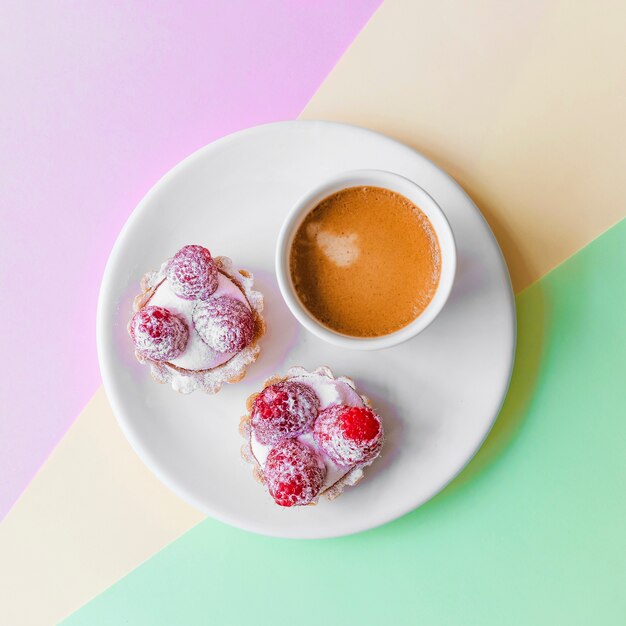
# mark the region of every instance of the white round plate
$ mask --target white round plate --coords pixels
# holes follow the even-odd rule
[[[153,472],[185,500],[216,519],[257,533],[292,538],[316,538],[338,536],[366,530],[401,516],[434,496],[461,471],[483,442],[497,415],[509,382],[515,347],[515,311],[508,273],[496,240],[473,202],[449,176],[411,148],[363,128],[324,122],[286,122],[257,127],[228,136],[194,153],[160,180],[135,209],[119,236],[108,261],[100,293],[97,326],[98,351],[105,389],[119,423],[134,449]],[[399,346],[375,352],[361,352],[332,347],[300,327],[280,297],[274,274],[274,255],[278,231],[289,210],[305,192],[336,172],[358,169],[389,169],[415,181],[433,197],[446,214],[455,235],[458,259],[456,283],[444,310],[424,333]],[[136,363],[126,327],[142,273],[155,269],[183,245],[192,243],[205,245],[216,255],[226,255],[255,274],[255,286],[264,293],[268,331],[261,344],[261,355],[241,383],[226,386],[215,397],[196,392],[186,397],[150,380],[149,368]],[[245,412],[245,399],[271,375],[284,372],[293,364],[311,369],[326,364],[337,374],[352,377],[382,415],[387,437],[382,457],[366,470],[366,479],[331,503],[323,499],[317,506],[286,509],[276,506],[240,455],[239,419]]]

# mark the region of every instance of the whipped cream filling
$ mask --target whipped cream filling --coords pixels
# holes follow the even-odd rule
[[[359,394],[344,380],[330,378],[322,374],[314,372],[290,377],[290,380],[304,383],[313,388],[320,401],[320,411],[332,405],[340,404],[357,407],[365,406]],[[314,449],[322,460],[326,468],[326,477],[322,487],[322,492],[331,487],[344,476],[351,471],[352,467],[339,466],[332,461],[318,445],[311,432],[298,436],[297,439]],[[250,450],[263,470],[268,456],[272,447],[260,443],[252,432],[250,439]]]
[[[159,285],[147,304],[166,308],[184,319],[189,329],[189,337],[186,350],[176,358],[168,362],[174,365],[190,370],[204,370],[216,367],[230,360],[236,353],[232,352],[224,353],[217,352],[202,340],[195,328],[192,318],[192,313],[197,301],[193,300],[186,300],[178,296],[171,290],[169,282],[166,277]],[[250,309],[250,305],[242,292],[236,284],[220,271],[218,277],[218,288],[211,297],[227,295],[241,301]]]

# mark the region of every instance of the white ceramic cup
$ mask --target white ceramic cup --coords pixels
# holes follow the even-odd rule
[[[279,234],[276,251],[276,273],[280,290],[287,305],[298,321],[308,330],[318,337],[338,346],[351,349],[372,350],[394,346],[415,336],[427,327],[441,311],[447,300],[453,285],[456,267],[456,248],[451,228],[442,210],[429,194],[414,182],[395,173],[379,170],[356,170],[342,173],[325,181],[308,192],[294,206],[284,223]],[[359,186],[371,186],[385,188],[403,195],[421,209],[430,221],[439,241],[441,256],[441,270],[439,284],[431,301],[421,314],[412,322],[398,331],[378,337],[354,337],[337,332],[325,326],[314,317],[301,302],[295,290],[290,273],[290,251],[296,232],[308,213],[327,197],[344,189]]]

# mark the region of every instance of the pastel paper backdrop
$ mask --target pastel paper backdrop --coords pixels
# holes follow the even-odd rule
[[[323,564],[365,563],[366,554],[378,563],[376,580],[393,600],[383,619],[412,624],[418,615],[426,623],[590,623],[621,624],[626,609],[622,595],[626,549],[622,534],[624,503],[623,362],[626,341],[622,320],[625,231],[622,223],[518,297],[520,327],[518,364],[504,414],[480,455],[458,482],[432,503],[392,525],[358,537],[321,544],[315,549],[253,537],[208,521],[163,552],[73,618],[72,623],[114,623],[205,622],[207,617],[240,615],[245,607],[224,588],[247,580],[248,557],[286,559],[309,556]],[[423,151],[465,185],[495,230],[519,292],[626,215],[618,180],[625,167],[626,61],[622,34],[626,5],[616,0],[573,3],[562,0],[530,0],[524,3],[386,0],[301,114],[361,124],[387,133]],[[54,624],[201,520],[202,516],[161,486],[136,457],[122,437],[100,389],[0,528],[0,622],[11,624]],[[269,13],[258,23],[248,23],[252,54],[259,55],[260,30],[297,4],[263,2]],[[357,586],[344,586],[327,607],[334,615],[355,616],[347,600],[360,598]],[[0,18],[0,49],[18,38],[31,47],[26,19],[20,31]],[[107,19],[97,26],[113,32],[144,13],[126,8],[128,19]],[[129,208],[161,174],[159,170],[138,181]],[[321,571],[296,568],[285,582],[297,597],[299,578]],[[170,47],[185,46],[184,35],[197,27],[188,24],[167,38]],[[174,154],[163,154],[163,171],[209,137]],[[116,57],[101,55],[99,71],[113,73]],[[270,590],[261,584],[249,603],[254,610]],[[34,89],[14,68],[2,65],[9,78]],[[178,120],[178,131],[194,142],[197,130]],[[97,140],[96,118],[82,125]],[[42,401],[40,425],[45,424],[51,405]],[[382,617],[375,611],[360,615],[363,623]],[[100,162],[103,170],[116,165],[114,157]],[[293,74],[283,80],[283,90],[290,90]],[[0,102],[10,102],[9,91],[0,91]],[[133,29],[153,28],[150,18]],[[327,590],[339,588],[331,576]],[[49,123],[70,123],[60,116]],[[117,181],[124,184],[133,167]],[[296,10],[313,11],[299,2]],[[23,188],[32,180],[26,170]],[[328,3],[314,3],[324,12]]]

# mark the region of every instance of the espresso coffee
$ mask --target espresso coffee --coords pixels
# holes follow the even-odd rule
[[[306,217],[297,231],[290,251],[290,274],[297,294],[305,308],[320,322],[332,330],[354,337],[377,337],[397,331],[414,321],[432,300],[439,282],[441,262],[438,239],[428,218],[416,205],[398,193],[378,187],[363,186],[344,189],[324,199]]]

